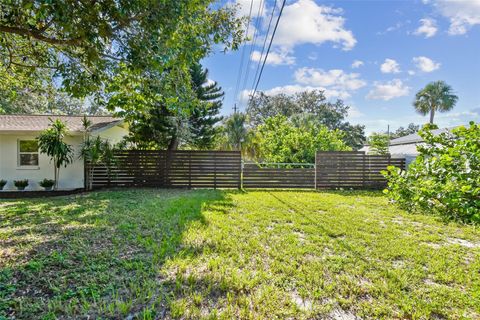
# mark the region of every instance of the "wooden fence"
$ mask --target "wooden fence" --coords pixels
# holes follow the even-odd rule
[[[292,167],[287,167],[283,165],[279,165],[279,166],[250,163],[245,163],[243,169],[242,183],[244,188],[315,188],[315,170],[313,164],[309,167],[303,167],[296,165],[289,165]]]
[[[94,189],[105,187],[153,187],[176,188],[242,188],[314,188],[318,189],[345,188],[353,188],[378,189],[386,186],[386,180],[380,172],[391,165],[405,169],[405,159],[393,159],[388,156],[377,156],[367,155],[362,152],[317,152],[315,165],[304,167],[291,165],[273,167],[269,165],[247,163],[242,167],[241,152],[233,151],[188,151],[128,150],[115,153],[115,165],[108,168],[103,165],[93,165],[85,162],[85,186]]]
[[[93,189],[105,187],[153,187],[176,188],[241,188],[241,156],[239,151],[171,151],[149,150],[128,150],[115,153],[115,165],[110,170],[104,165],[93,166],[87,162],[85,166],[85,178],[87,189],[90,185],[90,180]]]
[[[390,165],[405,169],[405,159],[396,159],[389,156],[385,156],[367,155],[363,152],[317,152],[316,159],[316,172],[315,185],[317,189],[340,188],[354,188],[377,189],[385,187],[387,181],[381,173],[381,171],[386,169]]]

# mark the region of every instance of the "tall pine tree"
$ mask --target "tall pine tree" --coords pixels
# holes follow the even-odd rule
[[[215,138],[219,132],[219,129],[216,125],[222,118],[219,113],[222,106],[224,93],[216,81],[211,82],[208,78],[208,69],[203,69],[199,62],[191,67],[190,71],[192,80],[192,87],[196,93],[196,95],[200,102],[198,107],[193,109],[189,118],[190,138],[190,145],[195,149],[209,149],[213,146]]]
[[[140,148],[147,148],[174,150],[187,146],[193,149],[210,149],[213,145],[217,135],[220,129],[215,125],[223,119],[219,114],[224,93],[217,83],[208,81],[208,70],[204,70],[201,65],[197,63],[191,67],[190,71],[191,77],[191,87],[197,98],[188,115],[180,113],[175,113],[170,110],[163,104],[159,104],[151,107],[149,111],[145,115],[139,116],[137,120],[131,124],[129,141],[136,144]]]

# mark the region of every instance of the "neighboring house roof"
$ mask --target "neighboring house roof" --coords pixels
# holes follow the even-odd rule
[[[390,140],[390,146],[398,145],[411,144],[415,144],[423,142],[423,140],[417,133],[413,134]],[[442,133],[448,132],[455,127],[450,127],[452,128],[444,128],[432,130],[433,135],[438,135]]]
[[[59,119],[66,124],[69,132],[74,133],[83,132],[84,130],[82,123],[84,116],[49,115],[0,115],[0,133],[5,132],[38,132],[47,129],[50,125],[52,120]],[[86,116],[92,122],[91,131],[100,131],[123,123],[122,119],[111,117],[113,116]]]
[[[423,142],[423,139],[417,133],[390,140],[389,152],[393,156],[415,156],[419,154],[416,147]],[[439,135],[439,134],[451,131],[454,127],[444,128],[432,130],[433,135]],[[367,144],[358,151],[362,151],[368,153],[370,148]]]

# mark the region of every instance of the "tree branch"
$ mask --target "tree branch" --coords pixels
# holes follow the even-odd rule
[[[38,30],[30,30],[16,27],[0,25],[0,32],[11,33],[21,35],[29,36],[41,41],[52,44],[65,45],[75,45],[80,43],[82,39],[80,37],[72,39],[63,39],[53,38],[45,36]]]

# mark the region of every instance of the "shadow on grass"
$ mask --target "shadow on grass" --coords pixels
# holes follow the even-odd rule
[[[309,193],[316,194],[320,193],[324,194],[328,194],[344,196],[360,196],[381,197],[385,197],[381,189],[375,190],[377,189],[367,189],[363,190],[359,189],[343,189],[339,190],[329,189],[303,189],[299,188],[293,189],[279,189],[273,188],[263,189],[247,188],[237,192],[245,193],[254,192],[269,192],[273,191],[275,192],[292,193],[296,193],[301,192],[305,194]]]
[[[206,224],[202,211],[206,205],[213,207],[218,211],[227,214],[231,203],[222,191],[204,190],[189,191],[181,190],[147,190],[111,191],[97,192],[85,195],[58,198],[0,202],[0,303],[0,317],[23,319],[44,319],[61,317],[120,318],[137,316],[139,312],[149,306],[156,309],[157,316],[166,310],[165,298],[174,284],[162,281],[159,271],[166,260],[174,256],[180,251],[184,232],[190,227],[201,228]]]

